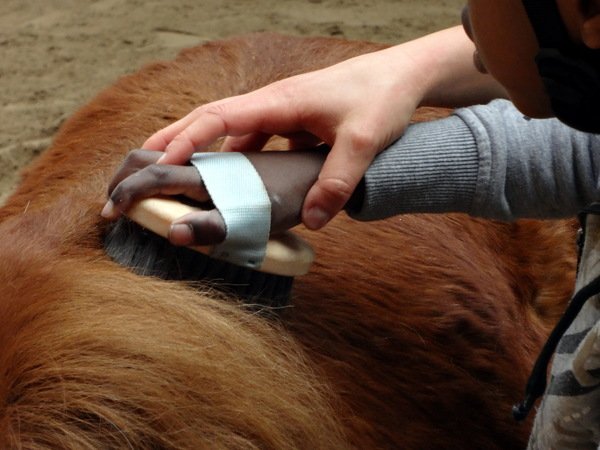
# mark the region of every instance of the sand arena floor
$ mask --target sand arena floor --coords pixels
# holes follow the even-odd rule
[[[123,74],[131,72],[153,60],[172,58],[179,50],[205,41],[247,32],[267,30],[297,35],[330,35],[352,39],[360,39],[397,43],[458,23],[462,0],[180,0],[24,0],[3,0],[0,13],[0,202],[6,197],[18,179],[19,169],[50,144],[53,136],[65,119],[97,92]]]

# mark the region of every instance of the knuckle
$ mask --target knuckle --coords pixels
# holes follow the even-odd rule
[[[224,135],[230,134],[229,133],[227,122],[225,118],[227,114],[227,104],[216,104],[218,105],[213,105],[207,108],[204,112],[205,114],[218,122],[219,127]]]
[[[195,151],[200,147],[197,136],[195,136],[194,132],[188,128],[186,128],[176,135],[169,144],[166,149],[167,152],[174,149],[174,148],[185,149],[190,152]]]
[[[226,111],[226,104],[224,103],[218,103],[216,104],[209,104],[204,106],[202,110],[203,115],[204,114],[210,114],[219,116],[223,115]]]
[[[124,161],[124,165],[129,166],[138,166],[141,161],[141,159],[140,150],[136,149],[128,152],[126,156]]]
[[[128,202],[131,197],[131,190],[125,180],[115,187],[110,196],[111,199],[115,205],[119,206],[123,204]]]
[[[297,85],[294,78],[288,78],[281,80],[274,83],[271,86],[273,93],[280,97],[287,99],[295,99],[298,93]]]
[[[369,151],[377,146],[377,140],[375,134],[369,131],[361,130],[353,130],[348,137],[351,148],[358,152],[362,152]]]
[[[243,137],[234,137],[228,136],[224,141],[221,147],[221,151],[236,152],[244,152],[248,147],[248,142],[252,142],[252,135],[247,135]]]
[[[194,109],[191,114],[197,115],[202,113],[208,108],[212,105],[210,103],[208,104],[203,104],[194,108]]]
[[[323,199],[329,204],[336,206],[343,205],[353,192],[354,186],[349,181],[339,178],[332,178],[320,179],[318,183]]]
[[[179,133],[174,137],[166,148],[167,151],[174,147],[182,145],[194,145],[193,141],[190,136],[189,131],[185,129]]]
[[[163,165],[153,164],[148,166],[143,170],[158,184],[160,184],[168,179],[169,171],[167,167]]]
[[[238,140],[234,141],[231,141],[227,143],[227,147],[226,147],[229,152],[242,152],[245,150],[245,146]]]
[[[208,214],[191,216],[187,222],[192,229],[194,237],[194,242],[201,245],[208,244],[214,244],[222,242],[226,238],[226,233],[219,213],[213,210]]]
[[[309,104],[305,101],[307,96],[302,88],[302,84],[299,78],[295,77],[291,77],[277,82],[272,85],[273,93],[272,98],[277,99],[277,104],[284,105],[287,109],[287,114],[289,114],[295,110],[299,117],[310,116],[310,111]]]

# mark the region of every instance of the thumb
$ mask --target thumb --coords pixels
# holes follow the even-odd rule
[[[302,220],[306,227],[313,230],[320,229],[330,221],[345,205],[354,191],[379,149],[369,135],[358,135],[354,133],[346,137],[338,137],[324,164],[317,180],[307,194],[303,205]]]

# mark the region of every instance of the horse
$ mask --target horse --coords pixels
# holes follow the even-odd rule
[[[285,77],[330,65],[355,56],[384,48],[383,44],[317,37],[299,37],[259,33],[210,42],[181,52],[173,61],[153,63],[116,81],[73,115],[59,130],[50,147],[23,171],[20,183],[0,212],[0,448],[120,448],[167,449],[304,448],[501,449],[525,447],[532,422],[518,424],[510,417],[511,405],[520,398],[535,357],[571,295],[576,267],[576,221],[520,221],[509,223],[474,218],[460,214],[400,216],[372,223],[354,222],[341,213],[322,231],[294,230],[313,245],[317,258],[309,274],[296,278],[289,305],[266,316],[209,283],[162,279],[140,274],[113,261],[104,250],[110,226],[100,215],[110,178],[130,148],[137,148],[149,135],[202,104],[255,89]],[[431,120],[448,114],[448,110],[419,109],[414,120]],[[269,146],[284,149],[286,141],[274,139]]]

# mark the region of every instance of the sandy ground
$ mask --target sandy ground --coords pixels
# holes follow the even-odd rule
[[[465,0],[118,0],[0,0],[0,203],[18,180],[18,170],[51,143],[52,137],[65,119],[97,92],[123,74],[134,71],[145,63],[155,60],[172,58],[179,50],[205,41],[253,31],[269,30],[298,35],[329,35],[394,43],[401,42],[459,22],[459,12]]]

